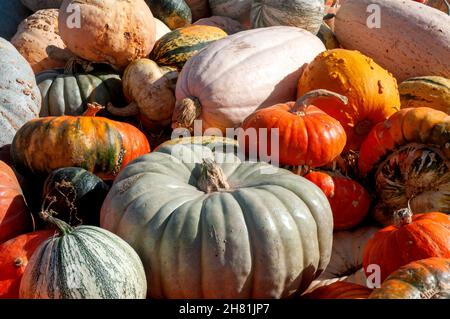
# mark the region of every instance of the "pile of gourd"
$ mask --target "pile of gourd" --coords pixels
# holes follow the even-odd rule
[[[450,111],[450,8],[447,1],[373,0],[324,1],[320,0],[21,0],[1,0],[0,11],[0,298],[293,298],[410,299],[450,298]],[[222,138],[231,129],[265,131],[253,141],[248,134]],[[277,136],[277,154],[267,143]],[[253,157],[250,146],[257,147],[259,157]]]

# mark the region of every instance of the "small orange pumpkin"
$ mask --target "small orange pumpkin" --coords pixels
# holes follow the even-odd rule
[[[372,291],[370,288],[360,285],[352,283],[340,281],[338,281],[329,285],[320,287],[316,289],[310,293],[301,296],[306,299],[368,299],[368,298]]]

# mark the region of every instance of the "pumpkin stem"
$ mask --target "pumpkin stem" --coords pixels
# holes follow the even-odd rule
[[[121,117],[128,117],[137,116],[140,112],[138,105],[134,102],[131,103],[125,107],[119,108],[120,107],[115,107],[110,101],[107,105],[107,110],[113,115]]]
[[[99,104],[94,102],[95,103],[89,103],[87,104],[87,108],[83,114],[82,115],[82,116],[86,116],[95,117],[97,114],[99,112],[105,108],[103,106]]]
[[[294,106],[290,111],[299,115],[304,116],[307,106],[313,104],[313,100],[320,98],[330,98],[339,100],[342,103],[346,105],[348,104],[348,98],[344,96],[328,90],[322,89],[318,89],[309,92],[304,95],[298,99]]]
[[[410,224],[412,222],[412,218],[413,214],[409,207],[407,208],[400,209],[394,212],[394,222],[395,226],[400,227]]]
[[[189,98],[184,98],[181,102],[177,101],[175,107],[172,119],[172,128],[175,129],[179,127],[183,127],[186,128],[191,129],[195,120],[200,116],[201,112],[201,105],[199,100],[195,97],[187,97]]]
[[[229,189],[230,187],[227,181],[224,173],[221,167],[214,161],[210,159],[204,159],[201,165],[201,171],[200,176],[197,182],[197,187],[206,193],[216,192],[216,191]]]
[[[41,217],[43,221],[50,223],[56,226],[60,231],[63,235],[67,235],[74,230],[73,229],[69,224],[68,224],[61,220],[54,217],[53,217],[51,213],[49,213],[49,207],[57,201],[56,197],[53,197],[47,208],[48,209],[43,209],[39,212],[39,216]]]
[[[68,74],[71,75],[77,73],[77,67],[81,67],[82,72],[85,73],[92,72],[94,68],[93,67],[91,62],[80,58],[75,56],[75,57],[70,58],[67,62],[64,69],[64,74]]]

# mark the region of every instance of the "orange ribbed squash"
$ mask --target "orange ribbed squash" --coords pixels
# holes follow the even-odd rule
[[[367,299],[373,290],[364,286],[352,283],[340,281],[334,283],[326,286],[319,287],[310,293],[303,295],[303,298],[308,299]]]
[[[335,49],[321,53],[307,66],[298,83],[298,97],[314,89],[325,89],[346,96],[350,102],[346,105],[342,104],[330,104],[325,101],[317,101],[315,105],[333,117],[340,121],[347,134],[347,142],[346,149],[357,150],[374,125],[383,121],[400,109],[400,99],[396,79],[387,71],[381,67],[368,57],[356,51],[341,49]]]

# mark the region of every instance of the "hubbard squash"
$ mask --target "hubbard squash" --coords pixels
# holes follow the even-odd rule
[[[338,281],[329,285],[323,286],[316,289],[313,292],[303,295],[302,298],[307,299],[367,299],[373,290],[365,286],[347,282]]]
[[[26,18],[33,13],[21,4],[19,0],[2,0],[0,3],[0,37],[9,40],[13,37],[17,30],[18,25]]]
[[[178,144],[160,147],[157,151],[139,158],[125,168],[116,180],[102,207],[101,216],[101,226],[117,234],[135,248],[143,261],[146,271],[150,298],[275,298],[286,297],[303,292],[311,282],[327,265],[330,257],[332,237],[332,217],[330,207],[323,193],[313,184],[303,178],[283,169],[278,169],[266,163],[241,162],[234,154],[211,149],[205,146],[188,144]]]
[[[258,108],[296,100],[296,84],[306,64],[313,60],[316,55],[326,49],[319,39],[307,31],[293,27],[279,26],[245,31],[224,38],[213,43],[189,60],[185,65],[178,78],[176,93],[177,103],[175,108],[172,126],[192,128],[195,119],[202,120],[203,129],[216,128],[225,132],[226,128],[234,128],[239,127],[244,119]]]
[[[202,49],[208,46],[215,41],[222,38],[227,37],[226,32],[216,27],[199,25],[193,25],[179,28],[167,34],[157,41],[150,55],[150,59],[156,62],[160,66],[166,66],[176,68],[180,71],[186,62]]]
[[[45,177],[55,169],[66,167],[81,167],[106,180],[113,180],[118,173],[133,159],[149,152],[150,148],[145,135],[132,125],[107,119],[102,117],[86,116],[62,116],[58,117],[46,117],[29,121],[18,131],[12,143],[11,152],[15,167],[25,175],[34,175]],[[100,109],[91,104],[88,111],[94,113]]]
[[[329,104],[327,100],[316,100],[317,106],[331,116],[339,120],[346,132],[347,136],[346,150],[358,150],[361,144],[374,125],[385,120],[400,108],[400,101],[397,83],[394,77],[371,59],[356,51],[341,49],[334,49],[320,54],[307,66],[298,83],[298,97],[312,90],[319,89],[326,89],[348,97],[348,104]]]
[[[145,0],[145,1],[151,10],[152,13],[155,17],[163,22],[172,30],[192,24],[192,14],[190,9],[185,0]]]
[[[133,60],[144,57],[150,53],[156,40],[154,17],[144,0],[64,0],[61,6],[59,14],[59,29],[60,35],[70,51],[80,57],[92,62],[106,62],[118,69],[123,70]],[[72,5],[76,5],[77,10],[73,13]],[[75,16],[79,13],[79,19]]]
[[[251,10],[251,20],[253,28],[266,27],[279,25],[283,25],[299,27],[311,32],[317,34],[322,23],[325,9],[324,2],[323,0],[292,0],[288,1],[270,0],[253,0]]]
[[[450,47],[450,19],[448,15],[440,11],[420,3],[411,1],[373,0],[347,0],[338,11],[335,23],[335,33],[342,46],[347,49],[355,49],[372,58],[383,67],[392,72],[399,82],[408,78],[426,75],[434,75],[450,78],[450,61],[449,57]],[[377,11],[368,11],[368,6],[377,6]]]
[[[24,5],[31,10],[35,12],[39,10],[46,9],[59,9],[63,1],[64,0],[21,0],[22,4]]]
[[[15,48],[12,44],[0,37],[0,138],[0,147],[11,143],[18,129],[29,120],[38,117],[41,105],[41,96],[35,78],[33,71],[28,63]]]
[[[401,108],[428,107],[450,114],[450,79],[437,76],[423,76],[408,79],[399,84],[399,89],[401,101]]]
[[[35,73],[54,68],[63,67],[69,59],[73,57],[72,53],[68,50],[59,35],[58,26],[58,9],[46,9],[38,11],[23,21],[19,26],[17,32],[11,40],[11,42],[21,54],[30,64]]]
[[[58,227],[59,234],[51,237],[41,244],[36,250],[29,261],[22,278],[20,285],[19,295],[21,299],[145,299],[147,286],[143,265],[135,251],[125,242],[117,236],[106,230],[93,226],[81,226],[74,228],[63,222],[49,215],[44,210],[40,215],[48,222]]]
[[[221,29],[227,33],[229,35],[231,35],[242,31],[246,29],[244,27],[242,24],[235,20],[231,18],[220,16],[210,16],[212,17],[203,18],[198,20],[193,24],[196,25],[203,25],[217,27]]]

